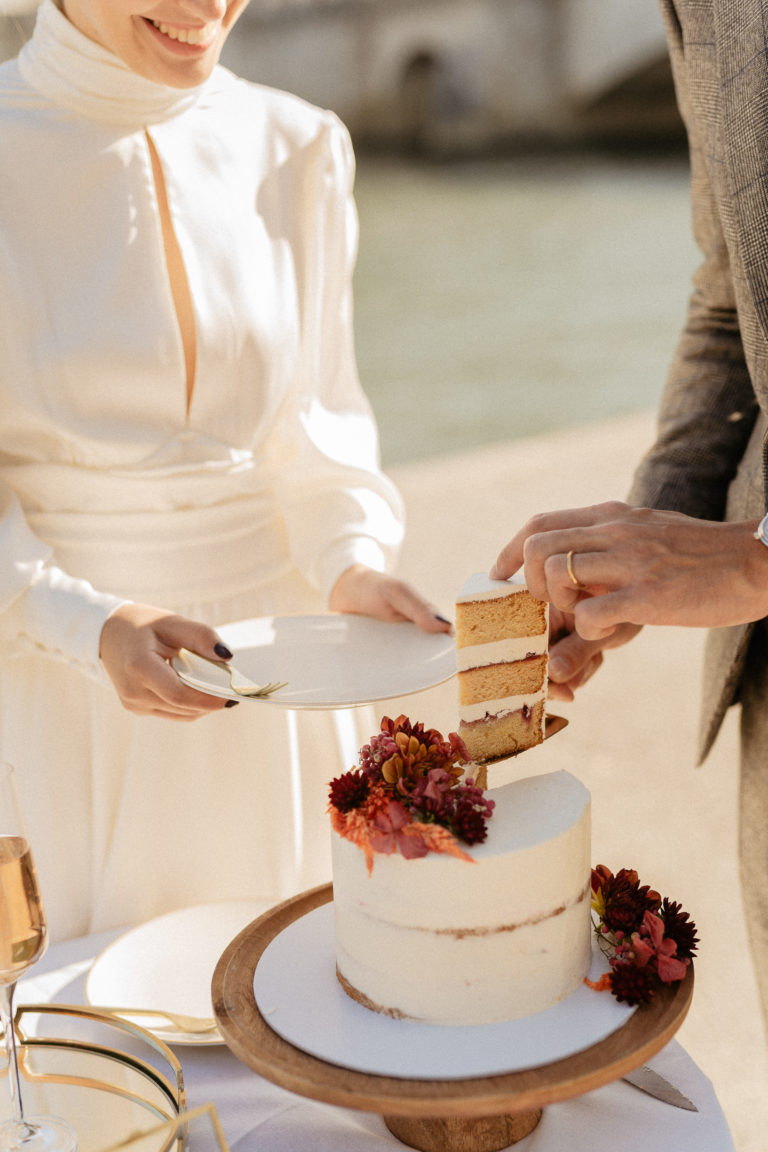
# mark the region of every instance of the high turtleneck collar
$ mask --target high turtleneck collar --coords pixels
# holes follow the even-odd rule
[[[64,15],[52,0],[43,0],[38,12],[33,36],[22,49],[18,61],[20,71],[26,82],[52,100],[89,118],[136,129],[172,118],[194,104],[206,86],[181,90],[145,78],[132,71],[121,59],[85,36]]]

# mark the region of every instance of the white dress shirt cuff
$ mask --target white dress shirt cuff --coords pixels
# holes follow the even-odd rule
[[[327,602],[334,585],[343,572],[355,564],[361,564],[379,572],[387,571],[388,566],[386,553],[380,544],[371,537],[354,537],[337,541],[324,552],[317,562],[315,573],[315,581]]]
[[[126,600],[109,594],[98,592],[85,580],[74,578],[54,566],[40,565],[21,601],[20,640],[56,659],[76,668],[91,677],[104,681],[105,674],[99,658],[99,651],[101,631],[106,620]]]

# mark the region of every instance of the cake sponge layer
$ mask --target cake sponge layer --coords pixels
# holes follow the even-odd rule
[[[473,761],[480,763],[492,759],[512,755],[541,743],[544,737],[545,715],[545,701],[541,699],[531,707],[526,707],[495,716],[467,723],[462,721],[459,726],[459,732]]]
[[[531,596],[520,573],[508,581],[493,580],[481,573],[469,577],[456,600],[456,642],[458,648],[510,639],[535,636],[546,632],[548,625],[548,605]]]
[[[469,704],[506,697],[532,694],[543,690],[547,671],[547,655],[529,657],[514,662],[491,664],[473,668],[460,672],[458,676],[459,704]]]

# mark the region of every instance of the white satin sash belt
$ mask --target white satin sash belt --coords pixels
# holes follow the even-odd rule
[[[136,600],[170,606],[201,601],[213,601],[255,589],[265,583],[281,578],[293,567],[282,522],[269,495],[251,495],[208,507],[136,512],[59,511],[27,513],[31,530],[53,548],[56,563],[71,575],[87,579],[98,589]]]

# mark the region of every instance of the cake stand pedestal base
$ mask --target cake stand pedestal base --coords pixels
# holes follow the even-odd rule
[[[378,1113],[395,1138],[421,1152],[497,1152],[523,1139],[535,1129],[546,1106],[587,1093],[627,1074],[663,1048],[681,1025],[692,999],[694,974],[692,965],[681,983],[660,988],[652,1002],[637,1009],[620,1028],[592,1046],[545,1065],[484,1077],[444,1080],[418,1080],[373,1074],[332,1064],[289,1043],[273,1030],[255,1002],[254,975],[261,954],[288,925],[333,899],[330,883],[292,898],[265,913],[245,929],[230,944],[218,962],[212,981],[212,1003],[222,1037],[232,1052],[256,1073],[296,1094],[344,1107]],[[328,986],[336,986],[332,963],[328,973]]]
[[[498,1152],[520,1141],[534,1130],[542,1116],[542,1109],[538,1109],[515,1114],[466,1119],[461,1117],[431,1118],[384,1116],[384,1122],[391,1133],[403,1143],[422,1152]]]

